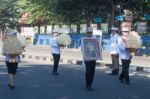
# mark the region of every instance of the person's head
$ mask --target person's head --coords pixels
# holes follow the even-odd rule
[[[119,28],[113,27],[111,29],[113,35],[117,33],[118,29]]]
[[[122,35],[126,37],[128,36],[130,31],[129,30],[128,28],[123,28],[122,31]]]
[[[55,37],[57,37],[59,33],[57,30],[53,30],[52,35]]]
[[[86,35],[90,37],[93,35],[93,29],[90,27],[89,26],[86,30]]]

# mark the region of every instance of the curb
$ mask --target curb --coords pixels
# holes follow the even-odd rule
[[[49,56],[38,56],[32,55],[22,54],[22,58],[24,59],[28,59],[31,60],[32,59],[38,61],[44,61],[53,62],[53,58]],[[129,69],[131,71],[141,72],[150,73],[150,67],[143,67],[131,65]],[[84,65],[84,61],[80,60],[66,59],[60,59],[61,64],[62,63],[65,63],[79,65]],[[106,66],[106,63],[102,62],[98,62],[96,64],[99,68],[101,66],[108,67],[110,66]]]

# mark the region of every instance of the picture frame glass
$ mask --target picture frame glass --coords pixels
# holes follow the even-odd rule
[[[102,54],[100,42],[97,38],[91,37],[85,37],[81,39],[81,44],[83,57],[84,59],[93,60],[97,60],[102,59]]]

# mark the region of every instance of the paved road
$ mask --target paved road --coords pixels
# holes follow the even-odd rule
[[[52,68],[52,64],[50,63],[44,63],[38,62],[38,63],[26,61],[25,60],[20,64],[17,75],[16,80],[16,87],[14,90],[10,90],[7,85],[7,73],[5,65],[4,67],[4,63],[1,58],[0,67],[0,99],[149,99],[150,85],[150,74],[131,72],[130,73],[131,79],[131,83],[132,84],[128,85],[123,84],[118,81],[118,77],[112,77],[107,75],[107,72],[111,71],[107,68],[97,67],[95,75],[95,80],[93,84],[94,90],[90,92],[87,92],[84,88],[84,76],[85,70],[84,66],[79,65],[65,64],[60,63],[59,72],[62,74],[59,76],[52,76],[51,74]]]

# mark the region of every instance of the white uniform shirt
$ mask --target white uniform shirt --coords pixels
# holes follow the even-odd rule
[[[58,38],[56,37],[52,37],[50,40],[51,52],[54,54],[60,54],[60,47],[56,39]]]
[[[110,53],[113,54],[118,54],[119,53],[118,44],[118,40],[120,36],[117,34],[113,35],[111,35],[110,42]]]
[[[118,41],[119,55],[121,59],[128,59],[126,60],[130,59],[130,55],[128,51],[127,49],[126,51],[126,46],[121,36]]]

